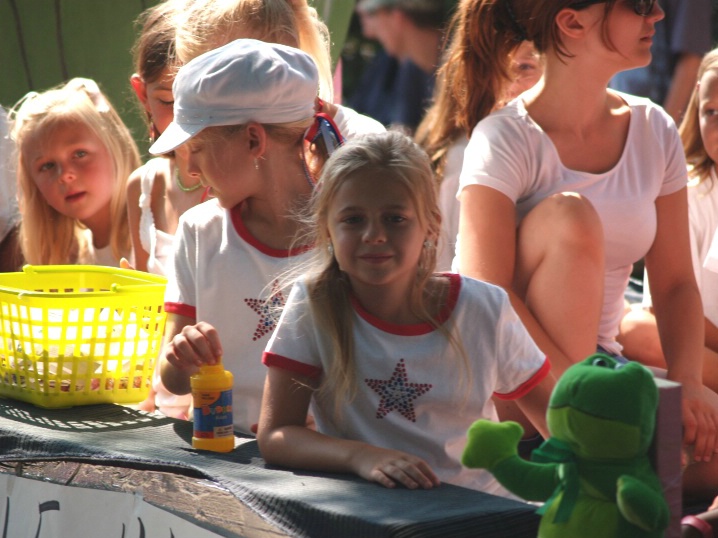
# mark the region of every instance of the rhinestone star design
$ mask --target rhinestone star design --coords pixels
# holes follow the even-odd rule
[[[409,383],[404,359],[399,359],[390,380],[364,379],[368,386],[378,394],[381,398],[375,418],[382,419],[392,411],[396,411],[412,422],[416,422],[413,401],[433,388],[431,384]]]
[[[244,301],[251,309],[259,315],[259,321],[253,336],[253,342],[272,332],[276,326],[286,301],[285,296],[279,288],[278,279],[272,283],[272,290],[269,299],[263,299],[245,298]]]

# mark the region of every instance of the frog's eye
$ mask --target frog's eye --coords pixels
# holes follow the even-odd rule
[[[602,357],[597,357],[591,362],[592,366],[602,367],[609,368],[613,367],[613,366],[606,358]]]

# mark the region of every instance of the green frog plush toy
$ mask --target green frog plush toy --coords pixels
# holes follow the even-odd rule
[[[546,418],[551,436],[533,454],[530,462],[517,456],[517,446],[523,434],[522,426],[514,422],[498,423],[481,419],[470,427],[462,461],[466,467],[487,469],[511,492],[529,501],[546,501],[538,511],[541,516],[538,538],[626,538],[661,537],[669,522],[669,510],[658,478],[649,461],[648,452],[654,433],[658,391],[651,372],[637,362],[625,364],[605,354],[596,354],[570,367],[558,381],[551,396]]]

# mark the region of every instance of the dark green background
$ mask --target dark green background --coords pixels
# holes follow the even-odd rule
[[[133,133],[142,153],[146,152],[146,131],[128,78],[133,73],[131,48],[136,36],[135,19],[145,9],[156,4],[158,0],[0,0],[0,105],[10,108],[29,91],[43,91],[76,76],[91,78],[98,82]],[[355,0],[309,0],[329,26],[332,34],[334,60],[338,57],[344,40]]]
[[[140,146],[141,152],[146,153],[146,130],[128,82],[132,69],[131,47],[135,39],[135,19],[146,8],[156,4],[158,0],[0,0],[0,105],[9,108],[30,90],[42,91],[75,76],[92,78],[99,83],[132,131]],[[344,44],[355,0],[309,0],[329,26],[332,33],[332,55],[336,62]],[[345,52],[344,73],[345,96],[350,94],[364,66],[371,58],[362,58],[361,49],[368,50],[355,19]],[[718,43],[718,0],[715,0],[713,13],[714,43]]]

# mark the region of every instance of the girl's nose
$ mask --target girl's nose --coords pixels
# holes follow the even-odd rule
[[[368,243],[380,242],[384,242],[386,239],[385,229],[382,223],[374,221],[368,221],[364,234],[364,241]]]
[[[64,183],[68,183],[72,182],[76,180],[77,176],[76,172],[72,166],[66,166],[58,165],[58,177],[60,182]]]
[[[197,165],[194,159],[189,152],[186,155],[186,170],[190,177],[199,178],[201,177],[200,169]]]

